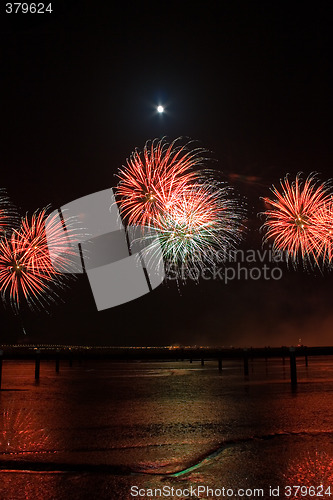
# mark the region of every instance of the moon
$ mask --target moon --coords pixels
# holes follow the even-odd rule
[[[157,108],[157,112],[159,113],[163,113],[164,111],[164,107],[162,105],[158,105]]]

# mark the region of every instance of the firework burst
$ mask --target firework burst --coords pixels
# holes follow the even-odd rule
[[[45,221],[47,217],[47,208],[35,212],[31,218],[27,216],[22,219],[20,227],[12,231],[9,236],[5,236],[0,242],[0,290],[3,300],[11,304],[15,312],[18,312],[23,298],[31,309],[44,307],[57,296],[55,289],[64,285],[64,275],[52,267],[48,248],[57,246],[62,254],[63,264],[65,266],[66,255],[71,254],[66,235],[64,236],[62,225],[57,218],[48,223],[48,238],[45,229]]]
[[[153,235],[144,238],[151,238],[153,245],[158,245],[162,252],[167,268],[171,266],[183,274],[184,269],[197,271],[202,270],[204,266],[213,264],[220,260],[222,253],[224,260],[230,250],[234,248],[241,238],[244,211],[234,196],[231,188],[215,181],[207,181],[203,183],[194,185],[181,192],[171,205],[153,221]]]
[[[193,141],[182,144],[180,138],[168,144],[165,139],[155,140],[146,142],[143,152],[135,150],[127,161],[127,165],[120,170],[118,176],[120,180],[117,191],[121,215],[126,219],[129,225],[151,226],[152,222],[158,220],[160,214],[175,202],[180,193],[199,177],[198,169],[202,169],[208,159],[204,157],[205,149],[194,147]]]
[[[330,232],[332,228],[332,202],[329,183],[320,183],[315,174],[311,174],[303,181],[299,173],[294,182],[290,182],[288,176],[280,181],[281,191],[274,186],[270,188],[276,199],[263,198],[264,202],[271,208],[262,214],[267,218],[262,227],[265,231],[264,242],[273,239],[273,250],[285,253],[287,258],[291,260],[295,266],[302,260],[304,266],[315,264],[319,267],[328,261],[332,261],[332,240]]]

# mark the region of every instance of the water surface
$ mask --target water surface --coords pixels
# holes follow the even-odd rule
[[[0,462],[0,498],[35,500],[67,498],[131,499],[130,487],[135,485],[146,490],[167,486],[186,489],[191,486],[204,485],[213,488],[263,488],[267,498],[269,486],[284,486],[292,483],[306,485],[333,484],[333,358],[309,358],[309,367],[305,366],[304,359],[298,359],[298,388],[292,390],[289,379],[289,365],[280,359],[255,360],[249,364],[249,377],[244,377],[242,363],[236,360],[224,361],[222,374],[218,372],[217,362],[206,362],[203,368],[199,362],[137,362],[85,361],[82,365],[62,363],[58,375],[53,361],[41,361],[40,382],[34,382],[34,366],[32,362],[4,361],[0,401]],[[168,498],[186,498],[175,494]],[[199,498],[217,498],[213,494]],[[298,498],[314,498],[310,494]]]

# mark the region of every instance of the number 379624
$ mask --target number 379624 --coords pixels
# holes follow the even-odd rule
[[[51,3],[47,4],[41,3],[6,3],[6,13],[11,14],[17,14],[21,13],[26,14],[28,13],[33,14],[37,14],[52,13],[53,9]]]

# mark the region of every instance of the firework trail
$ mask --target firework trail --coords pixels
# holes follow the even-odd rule
[[[221,254],[224,260],[230,250],[235,248],[240,240],[243,227],[242,222],[244,211],[235,197],[231,188],[218,182],[212,180],[191,186],[179,193],[173,204],[152,221],[153,229],[151,235],[143,236],[146,240],[150,238],[153,245],[161,249],[167,269],[172,266],[174,270],[178,269],[179,273],[184,278],[184,269],[200,271],[206,266],[213,265],[221,260]]]
[[[262,227],[265,231],[264,243],[273,238],[273,250],[285,253],[287,258],[291,260],[295,266],[302,260],[304,267],[315,264],[319,267],[332,259],[332,240],[330,234],[332,223],[331,217],[332,213],[332,201],[329,183],[320,183],[315,174],[311,174],[303,182],[301,174],[297,174],[295,181],[291,183],[287,175],[280,183],[280,191],[274,185],[271,190],[276,199],[263,198],[264,202],[272,208],[262,213],[267,218]]]
[[[45,222],[47,215],[47,207],[33,214],[30,220],[28,216],[23,218],[18,229],[14,229],[10,235],[5,235],[0,242],[0,291],[4,302],[9,302],[17,314],[23,298],[31,309],[40,309],[50,302],[55,300],[55,289],[64,286],[65,276],[59,271],[54,269],[50,260],[49,251],[50,246],[58,248],[65,268],[67,258],[69,259],[71,252],[66,235],[64,236],[62,225],[56,218],[49,223],[48,238],[46,237]]]
[[[127,161],[127,165],[120,169],[118,176],[120,180],[117,190],[117,194],[121,214],[127,221],[129,225],[135,225],[150,226],[152,222],[158,220],[160,213],[172,205],[182,191],[198,179],[200,174],[198,169],[202,169],[208,159],[204,157],[205,150],[201,148],[195,148],[192,140],[182,145],[180,138],[168,143],[164,138],[160,140],[147,141],[142,152],[135,150]]]

